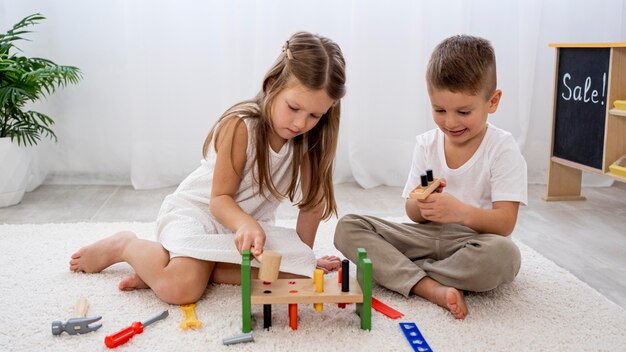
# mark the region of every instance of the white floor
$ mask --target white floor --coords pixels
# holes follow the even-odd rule
[[[546,202],[541,199],[545,192],[545,186],[529,185],[529,206],[521,208],[520,214],[514,236],[560,266],[566,269],[611,300],[626,309],[626,184],[618,183],[612,187],[582,189],[587,201],[563,202]],[[26,194],[23,201],[16,206],[0,209],[0,223],[12,224],[35,223],[153,221],[163,198],[173,191],[174,187],[147,191],[137,191],[128,186],[65,186],[45,185],[32,192]],[[336,185],[336,195],[340,216],[350,213],[370,214],[385,217],[404,217],[404,202],[400,195],[401,187],[381,187],[365,190],[353,183]],[[283,204],[279,209],[278,218],[295,218],[298,212],[288,204]]]

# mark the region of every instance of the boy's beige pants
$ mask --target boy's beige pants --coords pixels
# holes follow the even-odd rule
[[[444,285],[463,290],[481,292],[493,289],[501,284],[513,281],[520,268],[521,256],[518,248],[510,238],[492,234],[479,234],[467,227],[455,224],[442,224],[433,222],[425,224],[409,223],[395,223],[375,217],[350,214],[340,219],[335,231],[334,244],[351,262],[356,262],[356,249],[360,247],[365,248],[373,264],[373,279],[381,285],[408,297],[413,286],[424,277],[428,276]]]

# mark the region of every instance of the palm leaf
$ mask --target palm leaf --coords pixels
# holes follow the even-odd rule
[[[4,34],[0,34],[0,137],[9,137],[20,145],[35,145],[44,137],[57,141],[57,137],[50,127],[55,123],[50,116],[39,112],[22,110],[27,102],[34,102],[46,95],[51,95],[59,88],[78,83],[83,77],[79,67],[59,65],[48,59],[35,57],[31,58],[12,53],[12,51],[22,52],[14,44],[21,40],[26,40],[25,35],[32,32],[26,28],[35,25],[46,18],[39,13],[28,16],[20,21]]]

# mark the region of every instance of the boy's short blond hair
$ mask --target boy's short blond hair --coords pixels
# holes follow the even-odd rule
[[[482,92],[488,98],[497,88],[495,51],[488,40],[478,37],[466,35],[455,35],[444,40],[435,48],[428,63],[426,77],[428,90],[437,89],[444,89],[454,92],[462,92],[477,95]]]

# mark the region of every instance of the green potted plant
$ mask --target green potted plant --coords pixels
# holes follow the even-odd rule
[[[32,26],[46,18],[40,14],[33,14],[21,20],[5,33],[0,35],[0,206],[7,206],[19,203],[24,193],[29,165],[29,155],[26,147],[36,145],[44,136],[56,141],[56,136],[51,127],[54,123],[53,119],[49,116],[40,112],[29,110],[28,105],[47,95],[53,94],[57,88],[72,84],[76,84],[82,77],[81,71],[76,67],[58,65],[48,59],[23,56],[20,49],[14,44],[21,40],[26,40],[23,36],[31,32],[26,27]]]

